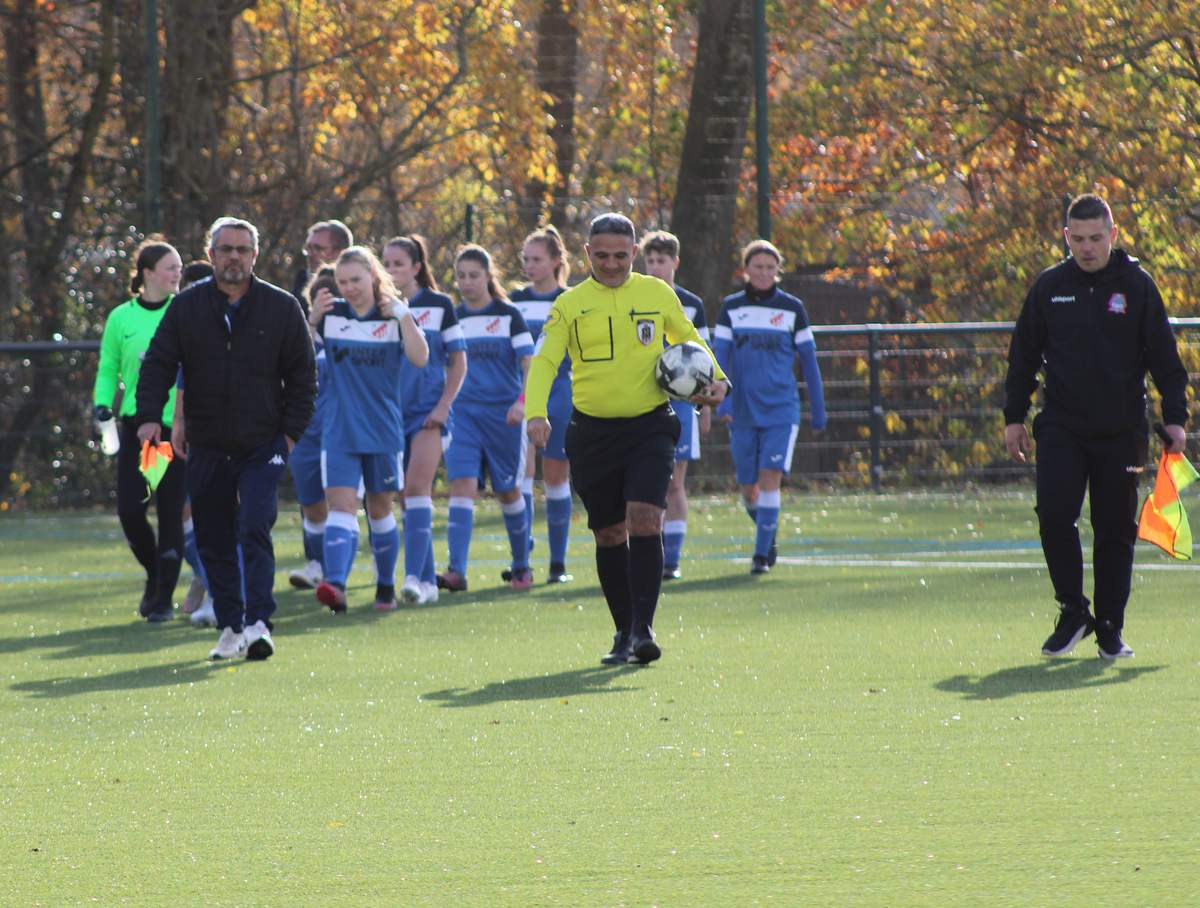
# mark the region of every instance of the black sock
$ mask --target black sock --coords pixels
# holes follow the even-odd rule
[[[632,621],[632,604],[630,578],[630,548],[626,542],[618,546],[596,547],[596,564],[600,583],[617,631],[629,632]]]
[[[664,564],[664,553],[662,539],[659,533],[651,536],[631,536],[629,543],[630,576],[633,606],[633,633],[638,636],[647,634],[652,625],[662,583]]]

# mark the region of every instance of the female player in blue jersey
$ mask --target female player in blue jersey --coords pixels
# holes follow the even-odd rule
[[[800,420],[800,401],[793,367],[798,356],[808,390],[812,428],[819,432],[826,424],[823,390],[813,335],[803,303],[777,286],[782,254],[767,240],[755,240],[741,254],[747,282],[743,290],[726,298],[714,331],[714,351],[723,369],[733,382],[733,391],[717,412],[732,415],[731,444],[737,479],[741,487],[744,504],[757,529],[751,573],[765,574],[773,564],[776,550],[775,541],[781,503],[780,488],[783,474],[789,471]]]
[[[687,401],[671,400],[671,406],[680,422],[681,430],[675,449],[675,464],[668,491],[663,533],[664,549],[664,580],[679,579],[682,547],[686,536],[688,507],[686,480],[688,462],[700,459],[700,439],[711,429],[711,407],[699,407]],[[695,326],[700,337],[708,344],[710,338],[703,301],[698,296],[674,283],[680,260],[680,246],[677,236],[659,229],[645,234],[640,244],[646,274],[661,279],[673,288],[686,314]]]
[[[296,443],[288,461],[302,515],[303,548],[306,561],[306,567],[289,572],[289,583],[299,589],[314,589],[324,578],[324,536],[328,514],[321,468],[322,430],[322,417],[328,398],[328,372],[322,337],[314,336],[316,342],[317,392],[314,414],[303,435]],[[338,294],[334,265],[323,265],[317,271],[303,290],[310,313],[318,294],[331,302]]]
[[[520,483],[525,473],[524,380],[533,352],[533,343],[521,313],[509,302],[494,272],[490,255],[478,245],[463,246],[455,258],[455,276],[462,302],[456,313],[466,341],[469,372],[454,406],[454,434],[445,456],[451,494],[448,526],[449,568],[437,577],[439,586],[453,592],[467,589],[466,571],[473,524],[473,510],[484,466],[500,502],[511,551],[511,587],[526,590],[533,584],[528,562],[528,531]]]
[[[451,298],[440,292],[429,267],[427,251],[422,237],[412,236],[392,238],[383,249],[383,265],[408,302],[413,318],[424,333],[429,349],[428,363],[421,369],[406,361],[402,364],[401,377],[405,442],[404,525],[405,578],[400,596],[408,604],[436,602],[438,595],[432,537],[432,489],[436,470],[452,433],[452,405],[462,387],[467,371],[466,346]]]
[[[570,360],[565,356],[550,392],[548,412],[552,428],[550,439],[543,453],[543,480],[546,502],[546,515],[550,562],[547,583],[561,583],[573,579],[565,570],[572,508],[569,466],[565,450],[565,436],[572,409]],[[529,284],[512,292],[511,302],[522,314],[535,345],[555,299],[566,289],[569,267],[562,238],[556,228],[550,225],[528,234],[522,249],[522,267]],[[532,546],[533,498],[536,447],[529,443],[526,453],[527,472],[521,484]]]
[[[334,270],[341,299],[318,292],[310,318],[324,342],[330,396],[322,420],[322,471],[329,510],[324,541],[325,577],[316,590],[317,599],[337,613],[347,610],[346,584],[358,545],[357,507],[360,481],[366,490],[366,505],[377,572],[375,607],[380,610],[396,609],[394,573],[400,550],[400,538],[392,507],[394,496],[403,486],[402,456],[404,443],[401,392],[401,358],[421,367],[428,359],[427,341],[379,260],[367,247],[353,246],[340,253]]]

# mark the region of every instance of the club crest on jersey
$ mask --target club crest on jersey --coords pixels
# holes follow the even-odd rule
[[[1110,298],[1107,305],[1108,312],[1124,316],[1127,312],[1127,303],[1125,295],[1121,293],[1115,293]]]
[[[775,327],[782,325],[785,315],[783,312],[779,312],[770,318],[770,324]]]
[[[501,321],[499,318],[495,318],[486,324],[485,329],[488,333],[496,333],[501,328]]]
[[[388,333],[388,324],[385,322],[380,324],[371,331],[372,336],[378,338],[382,338]]]
[[[640,319],[637,323],[637,335],[638,339],[643,345],[648,346],[652,343],[655,338],[656,331],[654,321],[647,319]]]
[[[422,326],[429,323],[431,316],[431,309],[422,309],[415,313],[415,323]],[[412,313],[411,308],[409,313]]]

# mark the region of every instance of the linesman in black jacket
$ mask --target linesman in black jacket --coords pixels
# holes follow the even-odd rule
[[[277,514],[277,484],[291,450],[312,416],[315,393],[314,350],[300,305],[292,295],[254,276],[253,267],[259,249],[257,229],[244,219],[220,218],[211,227],[208,252],[214,267],[214,278],[197,284],[178,295],[157,329],[143,363],[137,395],[138,435],[142,441],[160,441],[159,417],[180,366],[186,391],[187,481],[200,556],[208,574],[220,638],[209,657],[266,659],[274,653],[270,618],[276,607],[272,589],[275,567],[271,533]],[[238,543],[244,556],[245,599],[238,561]]]
[[[1063,656],[1094,630],[1101,658],[1132,657],[1121,636],[1130,588],[1137,527],[1138,479],[1149,454],[1145,374],[1149,370],[1162,399],[1162,420],[1171,440],[1168,451],[1184,451],[1187,379],[1159,291],[1137,260],[1113,245],[1117,232],[1107,202],[1092,194],[1077,197],[1069,207],[1065,235],[1072,256],[1040,274],[1026,298],[1011,341],[1004,410],[1006,447],[1013,458],[1023,462],[1031,444],[1025,424],[1039,369],[1044,369],[1044,406],[1032,423],[1037,446],[1036,497],[1041,541],[1061,615],[1041,651],[1047,656]],[[1077,527],[1086,488],[1089,492],[1094,540],[1093,560],[1095,615],[1083,593],[1082,551]]]

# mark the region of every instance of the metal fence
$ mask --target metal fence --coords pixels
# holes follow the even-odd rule
[[[828,416],[827,430],[815,434],[808,425],[807,402],[789,481],[790,485],[874,489],[1020,481],[1032,476],[1031,466],[1011,462],[1003,448],[1000,408],[1011,322],[927,324],[865,324],[815,327]],[[50,389],[39,404],[39,419],[24,433],[18,454],[0,467],[9,480],[0,508],[78,506],[112,501],[114,476],[113,464],[100,453],[91,422],[91,391],[99,345],[96,341],[71,342],[0,343],[0,432],[10,426],[12,414],[31,391],[33,370],[42,370],[42,385]],[[714,421],[712,433],[702,442],[703,458],[689,467],[689,482],[698,489],[726,489],[734,486],[727,427]],[[1172,319],[1191,380],[1200,375],[1200,319]],[[283,496],[290,495],[290,480],[285,480]]]

